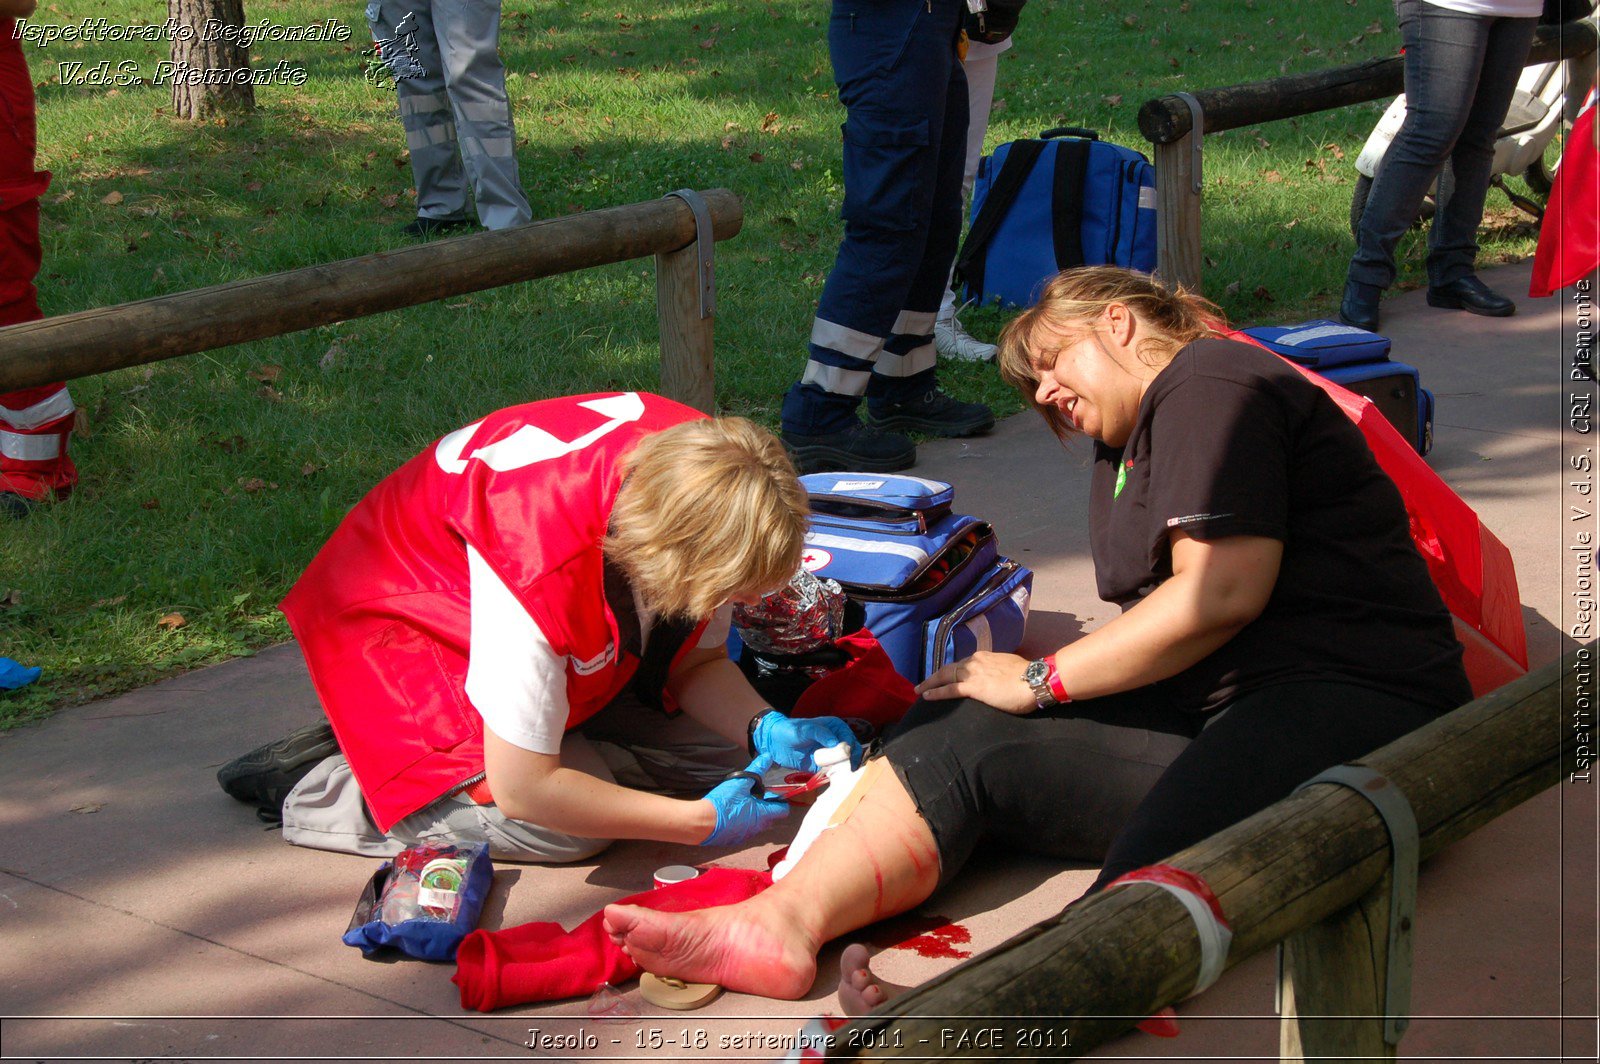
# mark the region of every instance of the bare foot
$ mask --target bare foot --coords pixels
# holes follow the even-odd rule
[[[838,996],[842,1012],[848,1016],[864,1015],[909,988],[878,979],[871,971],[869,965],[870,956],[866,946],[859,944],[848,945],[841,957]]]
[[[791,1000],[805,996],[815,980],[818,944],[809,940],[805,931],[776,908],[759,904],[759,900],[740,904],[672,914],[629,905],[608,905],[603,916],[605,931],[647,972],[693,982],[714,983],[735,991]]]

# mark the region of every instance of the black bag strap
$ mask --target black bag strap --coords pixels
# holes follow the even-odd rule
[[[1001,169],[970,228],[957,259],[955,275],[980,293],[983,286],[983,253],[992,240],[1045,146],[1044,141],[1022,140],[1011,144]]]
[[[1062,270],[1085,265],[1082,235],[1084,189],[1091,146],[1089,140],[1075,139],[1062,142],[1056,153],[1052,207],[1052,234],[1057,268]]]

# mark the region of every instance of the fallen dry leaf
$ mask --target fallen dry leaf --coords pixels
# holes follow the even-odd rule
[[[393,208],[397,206],[399,201],[399,194],[393,194],[380,197],[379,201],[382,206],[386,208]]]
[[[249,371],[247,375],[252,379],[264,383],[276,382],[281,376],[284,369],[280,366],[273,364],[264,364]]]
[[[1273,302],[1274,298],[1268,289],[1263,285],[1257,287],[1252,294],[1258,299],[1268,302]]]
[[[764,116],[760,124],[760,131],[766,133],[772,133],[777,132],[780,124],[779,115],[775,112],[768,112]]]
[[[91,608],[99,608],[116,606],[121,604],[127,600],[128,595],[123,594],[114,597],[98,600],[91,604]]]
[[[1275,169],[1271,169],[1263,172],[1262,176],[1267,183],[1280,183],[1284,180],[1282,173]]]
[[[20,589],[8,589],[0,593],[0,608],[7,608],[21,604],[22,596]]]
[[[123,202],[124,198],[123,194],[118,191],[113,191],[101,199],[102,204],[114,206]]]
[[[263,187],[263,183],[259,181],[252,181],[245,186],[245,190],[251,192],[259,192]]]
[[[760,163],[764,162],[764,155],[760,151],[756,152],[752,152],[749,156],[749,160],[753,163]]]
[[[186,619],[181,613],[174,612],[163,615],[157,622],[158,626],[169,631],[175,630],[184,626],[188,623]]]
[[[308,462],[303,465],[301,472],[302,476],[306,477],[310,477],[314,475],[322,468],[312,462]]]
[[[282,400],[282,393],[268,384],[263,384],[257,391],[257,396],[272,402],[278,402]]]
[[[141,508],[148,510],[155,510],[160,508],[160,502],[158,498],[150,498],[141,503]]]
[[[1122,102],[1124,97],[1120,94],[1106,95],[1102,98],[1104,103],[1109,106],[1114,107],[1119,106]]]
[[[72,806],[69,811],[78,814],[90,814],[95,813],[103,808],[103,803],[88,802]]]

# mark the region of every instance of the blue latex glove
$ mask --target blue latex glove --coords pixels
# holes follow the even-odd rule
[[[743,771],[715,787],[704,797],[716,808],[716,825],[711,833],[700,845],[736,845],[764,832],[788,815],[790,805],[781,799],[767,799],[760,783],[761,776],[775,765],[771,756],[759,755]]]
[[[850,745],[852,769],[860,766],[862,747],[849,726],[838,717],[791,718],[776,710],[770,710],[758,719],[752,737],[756,753],[769,755],[778,765],[792,769],[816,772],[818,768],[813,755],[816,750],[846,742]]]

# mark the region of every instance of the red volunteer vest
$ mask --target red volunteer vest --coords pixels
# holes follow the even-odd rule
[[[623,649],[617,618],[606,602],[601,544],[621,481],[621,461],[644,436],[706,415],[653,394],[625,393],[561,398],[506,408],[446,436],[382,481],[351,511],[282,603],[336,736],[380,830],[483,774],[483,721],[464,693],[470,649],[469,587],[465,545],[470,543],[522,603],[556,652],[567,657],[568,729],[604,707],[631,678],[639,660]]]

